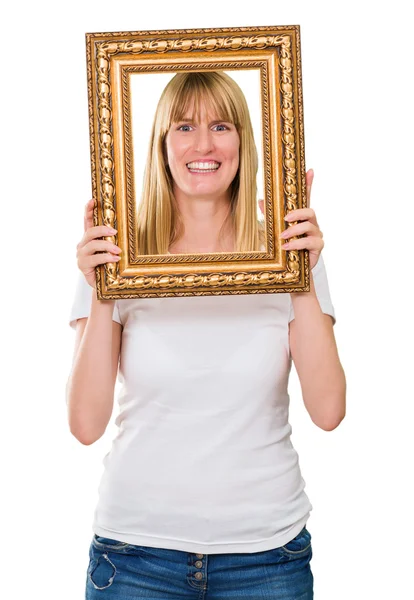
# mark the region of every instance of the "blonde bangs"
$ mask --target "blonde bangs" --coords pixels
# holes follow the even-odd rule
[[[179,122],[187,118],[191,118],[198,121],[203,108],[207,109],[208,114],[216,119],[232,123],[236,126],[239,126],[237,110],[232,98],[231,89],[223,84],[224,72],[218,77],[216,72],[207,72],[199,73],[196,72],[192,73],[181,73],[176,76],[176,85],[172,91],[172,95],[169,106],[170,110],[165,125],[167,131],[173,122]]]

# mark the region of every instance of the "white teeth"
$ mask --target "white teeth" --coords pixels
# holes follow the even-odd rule
[[[218,169],[220,165],[220,163],[213,161],[215,162],[192,162],[187,164],[187,166],[190,170],[209,171],[214,171]]]

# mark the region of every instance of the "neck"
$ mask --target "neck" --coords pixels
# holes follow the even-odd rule
[[[230,226],[223,232],[222,239],[219,241],[219,232],[230,210],[230,199],[229,194],[213,198],[209,197],[187,197],[179,190],[174,190],[176,199],[184,227],[184,234],[172,244],[168,250],[172,253],[205,253],[230,252],[234,250],[234,237]]]

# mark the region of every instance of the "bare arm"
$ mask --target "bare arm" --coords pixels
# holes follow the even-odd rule
[[[112,414],[115,388],[121,344],[122,326],[113,320],[114,300],[99,301],[94,290],[92,294],[90,310],[88,318],[79,318],[77,322],[75,346],[72,369],[66,387],[66,398],[70,431],[81,443],[88,445],[93,443],[103,435]],[[111,236],[117,231],[105,226],[93,226],[93,209],[96,202],[93,198],[85,205],[84,222],[84,234],[77,247],[77,263],[88,284],[95,290],[95,270],[97,265],[119,260],[120,248],[111,241]]]
[[[346,409],[346,384],[345,375],[339,359],[333,328],[332,316],[322,313],[315,291],[312,273],[311,274],[311,288],[309,293],[296,293],[291,295],[295,318],[290,322],[289,331],[289,338],[291,353],[300,381],[304,403],[313,422],[324,430],[329,431],[337,427],[344,417]]]
[[[313,168],[306,172],[307,206],[290,212],[284,219],[290,223],[288,228],[280,236],[289,241],[281,246],[285,249],[308,249],[310,270],[310,292],[292,293],[291,299],[295,317],[289,324],[289,341],[291,353],[300,381],[304,403],[313,423],[327,431],[335,429],[345,416],[346,406],[346,379],[338,354],[331,316],[322,312],[315,289],[312,270],[317,263],[324,245],[323,236],[318,224],[315,213],[310,207],[310,196],[314,175]],[[306,236],[294,240],[294,236],[304,235]]]
[[[68,418],[71,433],[83,444],[91,444],[102,436],[111,417],[114,400],[114,391],[117,374],[121,343],[122,325],[112,320],[114,301],[99,301],[93,293],[90,317],[77,320],[75,348],[72,369],[66,387],[67,394]]]

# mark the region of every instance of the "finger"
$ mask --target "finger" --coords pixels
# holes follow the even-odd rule
[[[322,237],[322,233],[319,228],[309,221],[305,221],[296,225],[290,226],[279,236],[283,239],[288,239],[288,238],[304,234],[312,235],[316,237]]]
[[[297,209],[290,212],[286,215],[284,219],[289,222],[298,221],[303,221],[308,220],[315,225],[318,226],[316,218],[316,214],[312,208],[305,208],[301,209]]]
[[[306,237],[291,241],[287,243],[282,245],[282,249],[290,249],[288,250],[297,249],[305,249],[318,251],[320,252],[324,246],[324,242],[322,238],[318,237],[310,236],[306,236]]]
[[[96,200],[91,198],[85,206],[84,217],[84,231],[85,231],[92,226],[93,226],[93,211]]]
[[[78,243],[78,248],[84,246],[93,239],[101,237],[112,238],[116,234],[117,230],[111,228],[106,226],[95,226],[87,229],[84,233],[82,240]]]
[[[102,253],[100,254],[95,254],[82,259],[78,260],[78,266],[81,271],[84,272],[92,268],[102,264],[113,262],[113,263],[121,261],[121,257],[110,253]]]
[[[314,177],[314,173],[313,169],[309,169],[307,173],[306,174],[306,187],[307,205],[308,209],[310,207],[311,191],[313,181]]]
[[[78,248],[78,256],[86,256],[94,254],[96,252],[110,252],[115,254],[119,254],[123,251],[117,246],[110,241],[102,240],[93,240],[82,246]]]

